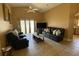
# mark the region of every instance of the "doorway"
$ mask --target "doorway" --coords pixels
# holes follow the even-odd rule
[[[35,24],[34,20],[20,20],[20,22],[21,32],[23,32],[25,34],[29,34],[29,33],[33,34],[35,29],[33,28],[35,27],[34,24]]]
[[[75,40],[79,40],[79,17],[76,16],[74,22],[74,30],[73,39]]]

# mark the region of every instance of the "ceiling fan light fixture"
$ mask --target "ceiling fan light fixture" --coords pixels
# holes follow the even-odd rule
[[[39,10],[36,8],[32,8],[32,6],[28,6],[27,13],[35,13]]]
[[[32,9],[37,11],[39,10],[37,9]]]
[[[27,13],[37,13],[33,10],[28,10]]]
[[[29,6],[29,9],[32,9],[32,6]]]

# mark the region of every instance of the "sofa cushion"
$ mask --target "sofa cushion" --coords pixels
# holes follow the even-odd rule
[[[52,34],[55,35],[56,35],[56,31],[58,30],[53,30]]]
[[[58,36],[62,33],[61,32],[60,30],[56,30],[56,36]]]

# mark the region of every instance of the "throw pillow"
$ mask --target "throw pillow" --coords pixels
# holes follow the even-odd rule
[[[53,33],[51,34],[56,35],[56,30],[53,30]]]
[[[61,33],[61,31],[59,30],[56,31],[56,36],[59,36]]]
[[[45,32],[49,32],[49,29],[44,29]]]
[[[18,36],[18,31],[15,29],[16,30],[12,31],[14,35]]]

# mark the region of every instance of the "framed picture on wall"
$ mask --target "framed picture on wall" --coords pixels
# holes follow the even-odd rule
[[[9,8],[8,10],[8,20],[11,24],[10,17],[11,17],[10,14]]]
[[[9,21],[10,23],[10,13],[8,7],[4,4],[3,3],[3,7],[4,19],[5,21]]]

